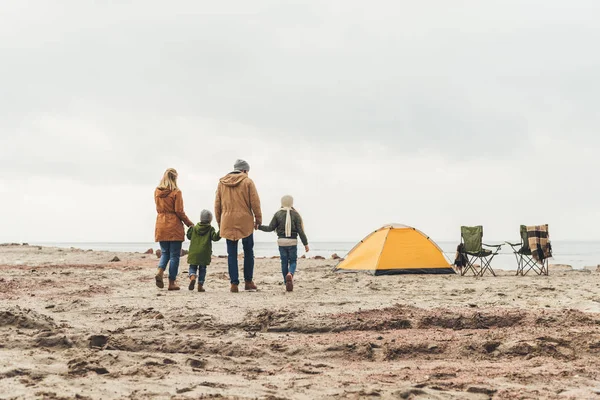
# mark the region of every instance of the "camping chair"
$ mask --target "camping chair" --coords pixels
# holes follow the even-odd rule
[[[502,245],[490,245],[482,243],[483,233],[483,227],[479,226],[471,227],[461,226],[461,237],[462,253],[465,257],[466,265],[461,271],[461,275],[464,276],[468,271],[472,272],[474,276],[483,276],[487,269],[489,270],[493,276],[496,276],[491,266],[491,262],[495,255],[497,255]],[[479,260],[480,266],[479,272],[475,267],[475,261]],[[490,248],[488,249],[482,248],[484,246]]]
[[[529,244],[528,232],[526,225],[520,225],[520,231],[521,243],[512,243],[506,242],[506,244],[510,245],[517,260],[517,270],[516,275],[525,276],[529,271],[533,270],[538,275],[549,275],[548,258],[541,260],[541,263],[537,263],[533,257]]]

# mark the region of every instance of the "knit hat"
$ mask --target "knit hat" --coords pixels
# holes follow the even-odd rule
[[[289,195],[286,195],[282,197],[281,202],[281,206],[284,207],[293,207],[293,203],[294,201],[293,197]]]
[[[249,171],[250,169],[250,165],[245,160],[239,159],[235,162],[234,166],[234,170],[237,171]]]
[[[208,223],[212,222],[212,220],[213,216],[211,212],[205,209],[201,211],[200,222],[203,223]]]

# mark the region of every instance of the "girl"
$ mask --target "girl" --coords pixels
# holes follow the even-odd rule
[[[304,232],[303,223],[301,216],[293,207],[293,200],[292,196],[286,195],[281,200],[281,208],[274,216],[269,226],[260,225],[259,230],[267,232],[277,231],[278,239],[278,243],[281,260],[282,272],[287,291],[293,291],[293,276],[295,272],[297,264],[297,239],[298,234],[305,248],[305,252],[309,251],[308,241]]]
[[[185,214],[184,209],[182,194],[177,185],[177,179],[178,175],[176,169],[170,168],[165,171],[162,179],[155,191],[154,196],[156,205],[157,215],[155,230],[155,241],[160,243],[161,255],[158,266],[158,270],[155,279],[157,287],[164,288],[163,275],[167,265],[169,262],[169,283],[168,290],[180,290],[175,281],[177,276],[182,245],[185,237],[184,229],[182,223],[189,227],[194,225]]]

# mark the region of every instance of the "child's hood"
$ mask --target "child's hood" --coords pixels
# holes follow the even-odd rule
[[[212,227],[211,224],[207,223],[197,223],[194,228],[194,230],[198,235],[203,236],[209,233],[210,232]]]

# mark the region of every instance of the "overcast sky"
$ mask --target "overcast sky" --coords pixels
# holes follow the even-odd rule
[[[492,240],[517,240],[519,224],[550,224],[552,239],[600,240],[600,133],[600,23],[600,2],[593,0],[473,0],[369,1],[341,0],[137,1],[104,2],[87,0],[33,1],[5,0],[0,3],[0,241],[153,241],[155,214],[153,191],[166,167],[176,167],[188,215],[196,223],[203,208],[212,209],[218,179],[230,171],[236,158],[247,159],[264,206],[265,221],[271,218],[284,194],[294,195],[311,241],[356,241],[387,221],[416,226],[438,241],[459,239],[459,225],[484,225],[484,236]],[[256,241],[274,240],[272,235],[258,232]]]

